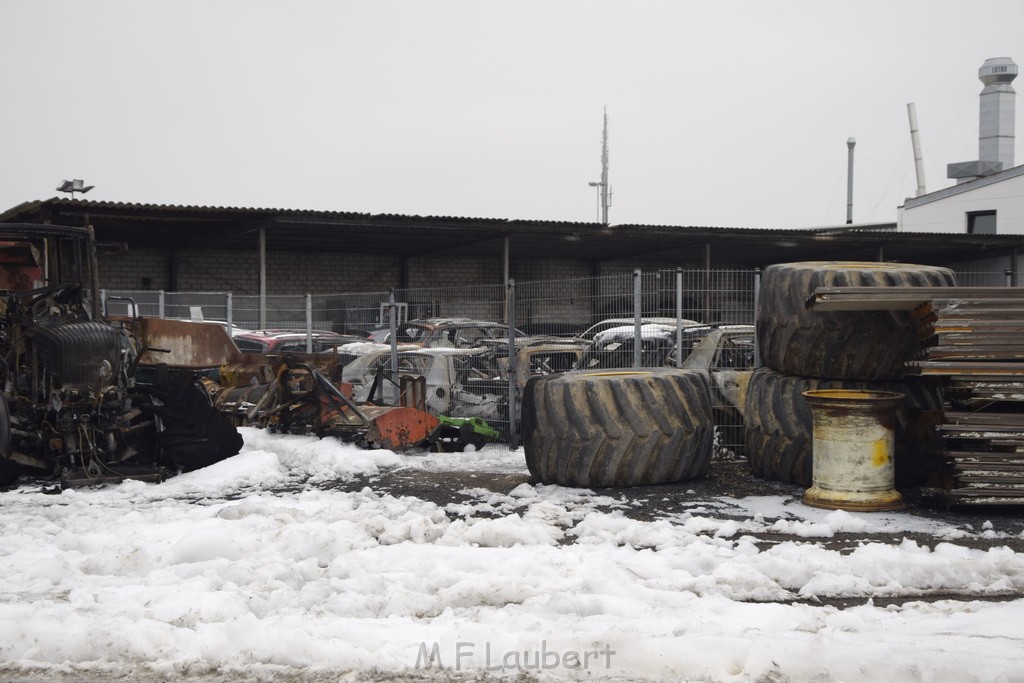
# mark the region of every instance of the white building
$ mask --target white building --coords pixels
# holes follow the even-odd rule
[[[906,199],[904,204],[897,209],[897,230],[912,232],[986,234],[1024,234],[1024,164],[920,196]]]
[[[975,161],[948,164],[948,177],[957,180],[957,185],[907,199],[897,210],[897,230],[912,232],[986,234],[1024,234],[1024,166],[1014,166],[1015,126],[1015,92],[1011,84],[1018,74],[1018,67],[1010,58],[987,59],[979,70],[979,78],[984,85],[979,100],[979,158]]]

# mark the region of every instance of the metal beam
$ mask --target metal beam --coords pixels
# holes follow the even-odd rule
[[[853,310],[912,310],[926,303],[953,301],[963,304],[969,302],[1006,302],[1024,299],[1021,292],[1015,288],[997,287],[865,287],[851,286],[853,287],[818,287],[805,303],[807,310],[824,311]]]
[[[267,284],[266,261],[266,228],[261,226],[258,232],[259,241],[258,248],[259,270],[259,300],[260,304],[259,317],[259,325],[260,329],[266,329],[266,310]]]

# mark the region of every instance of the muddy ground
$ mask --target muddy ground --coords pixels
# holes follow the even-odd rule
[[[592,490],[598,500],[614,499],[614,505],[596,505],[641,521],[672,520],[687,512],[722,519],[745,519],[748,513],[740,512],[726,500],[760,496],[779,496],[789,505],[802,506],[803,487],[759,480],[753,477],[745,460],[727,455],[715,457],[706,477],[676,484]],[[931,548],[944,541],[980,550],[1006,546],[1018,553],[1024,552],[1024,510],[1017,507],[984,506],[949,508],[926,491],[911,490],[903,492],[907,505],[900,513],[970,532],[952,541],[917,531],[878,533],[837,533],[831,537],[804,537],[767,530],[745,535],[755,537],[757,545],[765,549],[781,542],[806,543],[846,553],[868,542],[898,544],[907,539]],[[489,473],[477,471],[441,471],[398,469],[331,485],[331,489],[358,490],[367,487],[399,497],[408,496],[432,502],[446,509],[449,516],[457,516],[459,504],[471,504],[480,500],[480,489],[504,495],[524,483],[535,483],[528,474]],[[1024,594],[1009,592],[1004,595],[978,596],[960,592],[875,599],[875,605],[899,604],[912,600],[1010,600],[1024,598]],[[852,600],[838,598],[813,602],[843,608],[864,603],[863,598]],[[870,519],[871,512],[856,512]]]
[[[671,518],[688,511],[721,519],[742,519],[732,506],[719,503],[715,499],[757,496],[781,496],[791,505],[802,505],[803,487],[760,480],[752,475],[745,460],[727,455],[715,457],[705,477],[675,484],[607,489],[592,489],[597,496],[612,498],[627,504],[614,507],[631,518],[643,521]],[[471,503],[480,497],[471,490],[482,489],[505,495],[523,483],[537,483],[527,474],[489,473],[477,471],[432,471],[397,469],[333,484],[332,488],[357,491],[365,486],[396,496],[409,496],[432,502],[442,507],[452,504]],[[981,506],[948,508],[942,501],[921,490],[903,491],[907,506],[902,513],[970,531],[972,535],[956,539],[957,544],[982,549],[1006,545],[1017,552],[1024,552],[1024,510],[1018,507]],[[817,543],[826,547],[842,549],[863,541],[898,543],[906,537],[933,548],[941,540],[930,535],[913,532],[898,534],[839,534],[829,539],[796,537],[783,534],[765,532],[756,535],[766,544],[792,540]],[[871,512],[857,512],[870,518]],[[984,529],[989,531],[985,536],[978,536]]]

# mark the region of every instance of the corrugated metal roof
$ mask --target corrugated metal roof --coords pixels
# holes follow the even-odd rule
[[[176,249],[182,251],[201,249],[256,251],[261,229],[269,250],[379,254],[397,257],[436,255],[502,257],[507,237],[512,258],[563,258],[592,262],[623,261],[679,265],[704,265],[709,252],[714,265],[749,267],[797,260],[893,260],[944,265],[1024,249],[1024,236],[900,233],[892,223],[867,223],[811,228],[785,229],[582,223],[514,219],[408,215],[246,207],[164,205],[57,198],[24,203],[0,215],[0,221],[24,221],[76,225],[92,224],[100,241],[127,243],[132,248]]]

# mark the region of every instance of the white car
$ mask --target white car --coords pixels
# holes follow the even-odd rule
[[[635,318],[631,317],[624,317],[620,318],[609,318],[601,321],[593,325],[582,333],[580,337],[587,340],[592,340],[596,334],[608,329],[624,326],[635,326]],[[678,319],[674,317],[642,317],[640,321],[641,325],[654,324],[671,326],[675,328]],[[681,319],[681,323],[683,328],[701,325],[702,323],[687,319]]]

